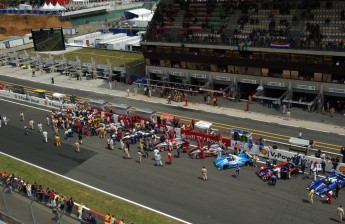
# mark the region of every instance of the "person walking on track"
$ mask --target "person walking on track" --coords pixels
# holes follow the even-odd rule
[[[340,205],[337,209],[337,211],[338,221],[341,222],[343,221],[344,211],[342,207],[342,205]]]
[[[22,111],[20,114],[20,121],[24,121],[25,120],[24,117],[24,113]]]
[[[202,169],[201,168],[202,179],[207,181],[208,179],[207,172],[207,170],[204,165]]]
[[[308,195],[309,197],[309,201],[312,205],[313,204],[313,200],[314,194],[315,193],[314,189],[311,189]]]

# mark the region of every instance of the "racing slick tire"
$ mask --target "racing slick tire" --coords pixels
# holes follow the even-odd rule
[[[229,165],[224,165],[223,168],[223,170],[229,169]]]

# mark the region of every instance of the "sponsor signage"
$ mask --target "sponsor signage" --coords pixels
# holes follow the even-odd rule
[[[314,86],[305,85],[297,84],[296,87],[297,89],[312,90],[316,90],[316,87]]]
[[[5,91],[0,91],[0,96],[7,97],[11,98],[13,94],[13,93]]]
[[[92,67],[92,63],[83,63],[82,65],[86,67]]]
[[[60,102],[56,101],[51,101],[53,100],[46,99],[30,96],[24,94],[20,94],[9,92],[3,90],[1,91],[0,92],[0,96],[1,96],[18,100],[27,102],[38,105],[42,105],[48,107],[58,109],[75,108],[75,105],[71,104],[64,104]]]
[[[108,67],[108,65],[103,65],[105,64],[101,65],[103,64],[99,64],[98,63],[97,68],[102,69],[107,69]]]
[[[163,74],[163,70],[155,69],[154,70],[153,68],[152,73],[159,74]]]
[[[241,82],[243,83],[256,84],[257,83],[256,80],[246,79],[242,79]]]
[[[68,64],[73,65],[78,65],[79,63],[75,61],[68,61]]]
[[[182,72],[172,72],[171,75],[175,76],[184,77],[184,73]]]
[[[330,88],[329,87],[328,92],[337,93],[345,94],[345,89]]]
[[[123,67],[113,67],[113,71],[116,71],[125,72],[125,68]]]
[[[83,44],[83,40],[74,40],[74,43],[77,44],[81,44],[82,45]]]
[[[215,80],[222,81],[230,81],[230,77],[219,76],[215,76]]]
[[[261,157],[272,159],[274,158],[278,160],[279,161],[288,161],[292,162],[292,159],[297,156],[297,152],[293,152],[277,149],[271,149],[266,147],[260,151],[256,145],[247,151],[247,152],[251,154],[256,154]],[[303,158],[307,160],[307,164],[310,164],[310,162],[316,162],[321,165],[322,159],[311,156],[308,156],[300,155],[302,159]],[[333,170],[333,165],[331,162],[325,161],[326,165],[325,169],[328,173],[329,172]],[[345,164],[341,163],[337,166],[337,171],[344,172],[345,170]]]
[[[201,79],[205,79],[208,77],[204,74],[191,74],[191,77]]]
[[[285,87],[285,83],[277,82],[267,82],[268,87],[269,86],[284,87]]]

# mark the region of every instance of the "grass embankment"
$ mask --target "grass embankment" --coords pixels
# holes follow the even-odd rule
[[[107,64],[107,58],[112,65],[112,66],[121,67],[125,65],[130,66],[144,61],[142,53],[115,51],[103,50],[97,49],[84,48],[79,50],[67,52],[63,54],[66,59],[72,61],[76,61],[76,57],[77,55],[81,62],[90,63],[92,57],[96,64]],[[37,56],[33,48],[25,50],[30,56]],[[55,59],[62,60],[62,54],[58,55],[54,55],[50,55]],[[50,54],[44,53],[39,53],[42,58],[48,58]],[[18,51],[18,54],[23,54],[23,51]]]
[[[151,224],[155,223],[164,224],[174,224],[179,222],[158,214],[145,209],[123,201],[105,194],[76,183],[32,166],[21,162],[1,154],[0,155],[0,170],[11,174],[13,173],[32,183],[35,181],[40,184],[51,189],[68,197],[72,196],[76,202],[83,203],[88,207],[104,214],[110,213],[115,215],[119,219],[124,219],[137,224],[141,223],[144,224],[150,223]]]

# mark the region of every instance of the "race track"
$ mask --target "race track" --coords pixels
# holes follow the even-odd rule
[[[335,210],[341,201],[337,200],[331,205],[320,202],[321,198],[315,197],[313,206],[307,202],[307,193],[305,189],[311,181],[300,176],[295,177],[290,180],[280,180],[275,187],[269,186],[255,175],[256,168],[248,167],[242,167],[239,179],[233,178],[234,170],[219,171],[212,165],[213,157],[202,160],[191,160],[185,153],[180,159],[174,159],[172,166],[155,167],[151,154],[149,159],[144,159],[142,164],[137,163],[134,158],[130,160],[122,159],[123,152],[119,150],[110,151],[105,148],[105,140],[97,137],[85,137],[80,154],[74,152],[74,146],[75,138],[68,141],[64,141],[61,149],[57,150],[52,143],[52,130],[44,126],[50,135],[50,143],[44,143],[40,134],[32,130],[28,136],[24,136],[23,123],[19,121],[19,111],[24,111],[27,122],[31,117],[37,124],[40,120],[45,125],[45,117],[50,112],[7,102],[1,100],[0,114],[6,114],[10,121],[8,126],[0,128],[0,150],[14,156],[101,189],[129,199],[193,223],[276,223],[332,223],[335,216]],[[208,170],[210,181],[203,181],[199,179],[201,168],[204,164]],[[199,113],[197,116],[221,120],[218,115]],[[180,112],[186,116],[196,116],[185,109]],[[173,113],[180,109],[160,107],[161,110],[169,110]],[[280,131],[285,129],[271,125],[270,129]],[[136,146],[131,146],[132,158],[136,153]],[[312,133],[321,138],[325,138],[324,134]],[[167,158],[167,154],[163,152],[163,159]],[[139,103],[133,106],[139,107],[143,105]],[[341,192],[340,200],[345,196]],[[129,105],[133,102],[125,102]]]

